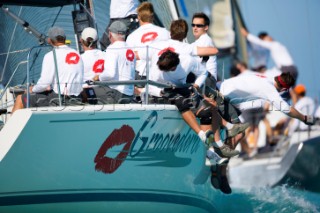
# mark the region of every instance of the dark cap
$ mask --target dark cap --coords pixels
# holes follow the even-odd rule
[[[54,26],[56,27],[51,27],[48,31],[48,37],[52,40],[57,40],[55,39],[59,36],[66,38],[66,36],[64,30],[62,28],[58,27]]]
[[[119,34],[123,34],[123,35],[127,33],[127,26],[121,21],[117,21],[119,20],[115,21],[110,25],[109,30],[110,32]]]

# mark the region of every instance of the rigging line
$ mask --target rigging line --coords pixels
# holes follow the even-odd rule
[[[0,53],[0,57],[1,56],[9,54],[19,53],[26,52],[30,50],[30,48],[26,48],[26,49],[19,50],[8,52]]]
[[[61,6],[60,9],[56,15],[56,18],[54,20],[52,25],[50,26],[53,27],[57,20],[62,10],[63,6]]]
[[[199,6],[199,0],[197,0],[196,3],[197,7],[197,11],[200,11]]]
[[[91,17],[94,22],[95,28],[97,31],[98,33],[98,27],[95,16],[94,10],[93,6],[94,8],[93,2],[91,0],[89,1],[92,2],[92,5],[88,5],[90,6],[90,12],[88,9],[84,4],[80,3],[80,6],[85,10],[86,14],[87,14]]]
[[[13,32],[11,36],[10,43],[9,41],[8,53],[9,53],[13,42],[14,37],[18,24],[16,21]],[[3,78],[6,68],[9,56],[9,54],[8,54],[7,54],[3,68],[2,73],[0,80],[2,83],[3,79]],[[22,10],[22,6],[20,6],[19,17],[21,14]]]

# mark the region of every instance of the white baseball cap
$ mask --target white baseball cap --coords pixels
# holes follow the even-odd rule
[[[94,42],[95,41],[99,38],[98,37],[96,29],[89,27],[88,27],[84,29],[81,34],[81,38],[85,41],[88,39],[86,38],[92,38]]]

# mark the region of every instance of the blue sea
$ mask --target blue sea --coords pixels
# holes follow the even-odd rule
[[[232,195],[224,195],[220,196],[216,202],[219,205],[217,206],[218,212],[229,212],[248,213],[252,212],[257,213],[263,212],[264,213],[307,213],[311,212],[313,213],[320,212],[320,193],[315,193],[308,191],[297,189],[291,186],[283,185],[272,188],[267,187],[263,188],[254,188],[246,190],[240,189],[233,189]]]

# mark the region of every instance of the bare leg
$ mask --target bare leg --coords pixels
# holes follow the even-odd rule
[[[23,109],[24,107],[22,100],[22,95],[18,95],[15,101],[14,108],[13,106],[12,115],[16,110],[20,109]]]
[[[240,141],[241,147],[241,151],[242,149],[245,153],[249,154],[250,150],[250,149],[245,138],[242,138]]]
[[[215,141],[219,141],[221,139],[220,136],[220,127],[222,123],[222,119],[217,110],[217,108],[214,108],[212,111],[212,130],[214,133],[214,135]]]
[[[227,142],[225,143],[228,145],[233,149],[235,149],[241,140],[243,140],[243,139],[245,135],[245,133],[241,132],[243,133],[240,133],[234,137],[232,138],[228,138]]]
[[[198,134],[201,130],[200,126],[197,121],[195,115],[190,111],[192,110],[187,110],[189,111],[186,111],[182,113],[181,112],[182,117],[186,123],[190,126],[190,128]]]

